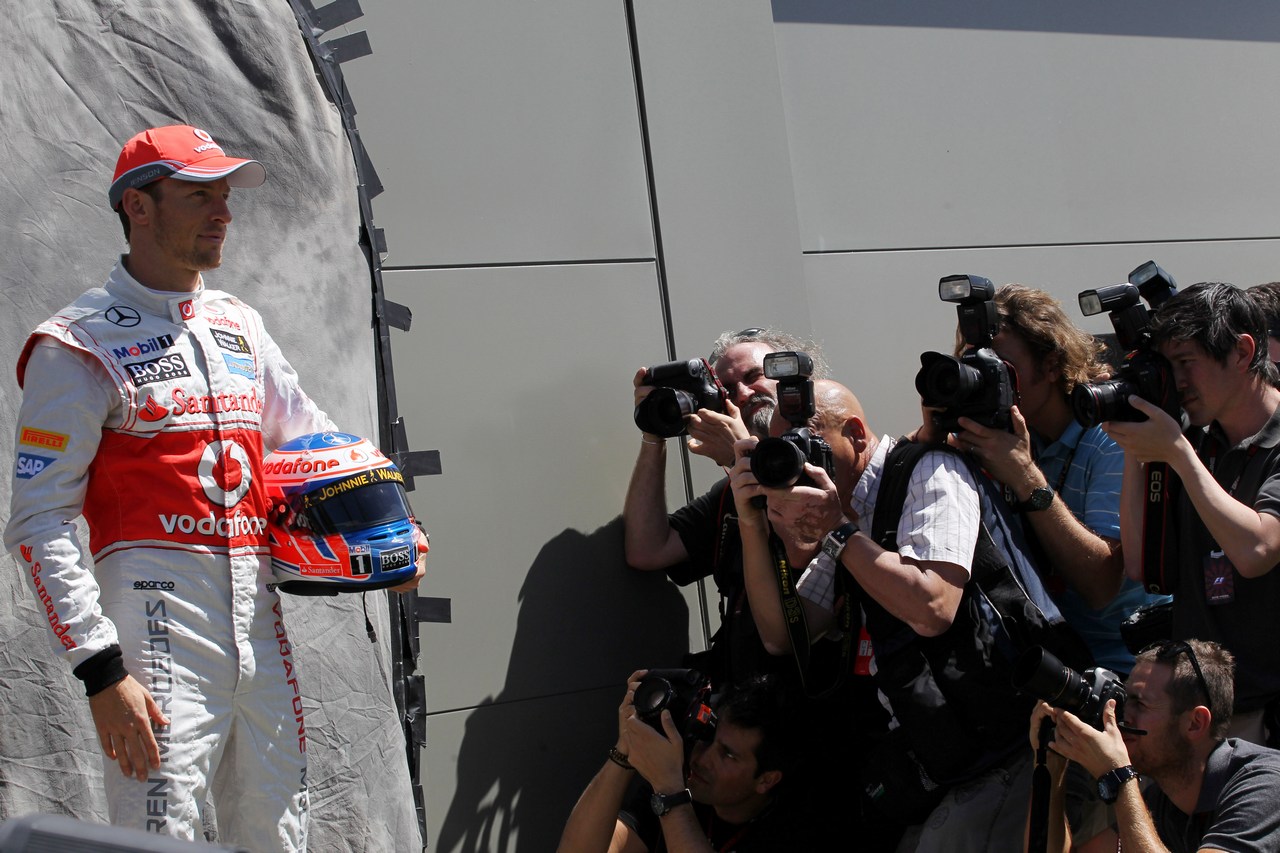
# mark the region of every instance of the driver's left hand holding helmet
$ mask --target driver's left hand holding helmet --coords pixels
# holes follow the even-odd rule
[[[273,573],[281,591],[303,595],[331,595],[340,592],[363,592],[395,586],[415,578],[419,554],[427,551],[427,537],[414,518],[399,469],[375,445],[361,437],[339,432],[306,433],[285,443],[266,457],[263,467],[268,496],[273,508],[268,525]]]

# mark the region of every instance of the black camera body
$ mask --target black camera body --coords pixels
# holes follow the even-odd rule
[[[633,702],[638,717],[659,732],[663,732],[661,713],[664,708],[670,711],[675,725],[684,741],[713,740],[717,717],[710,707],[711,683],[709,678],[696,669],[649,669],[641,679],[634,693]]]
[[[644,432],[664,437],[672,437],[688,433],[684,418],[700,409],[709,409],[723,414],[728,396],[709,363],[703,358],[665,363],[647,368],[643,383],[655,387],[635,408],[634,419],[637,427]]]
[[[1080,674],[1069,668],[1043,647],[1036,646],[1025,651],[1014,664],[1013,685],[1017,690],[1043,700],[1053,707],[1069,711],[1086,723],[1098,729],[1103,730],[1102,713],[1108,700],[1115,699],[1117,720],[1122,720],[1127,693],[1121,678],[1110,670],[1099,667],[1091,668]]]
[[[834,478],[834,459],[831,448],[826,441],[812,431],[807,425],[816,412],[811,358],[803,352],[774,352],[764,356],[763,370],[767,378],[774,379],[777,384],[778,411],[792,427],[781,436],[762,439],[751,453],[751,470],[762,486],[784,488],[812,483],[803,470],[806,463],[822,468]]]
[[[1147,416],[1128,404],[1128,396],[1135,395],[1158,406],[1176,420],[1181,420],[1181,409],[1174,379],[1169,362],[1150,345],[1150,318],[1161,304],[1176,293],[1174,281],[1153,261],[1148,261],[1130,273],[1128,282],[1081,292],[1078,297],[1081,310],[1087,317],[1107,310],[1120,347],[1125,353],[1115,379],[1096,383],[1078,385],[1071,393],[1071,404],[1074,418],[1087,428],[1105,421],[1145,422]],[[1141,299],[1148,301],[1149,309],[1141,304]]]
[[[981,276],[955,275],[940,279],[939,296],[944,301],[956,303],[961,335],[967,346],[959,358],[936,352],[921,353],[921,368],[914,381],[924,406],[940,410],[933,413],[933,422],[948,433],[957,432],[959,417],[966,417],[990,427],[1005,430],[1011,427],[1011,408],[1017,401],[1016,374],[990,347],[998,330],[998,315],[994,300],[995,288],[991,281]]]

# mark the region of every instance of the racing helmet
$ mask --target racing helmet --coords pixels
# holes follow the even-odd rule
[[[339,432],[304,434],[281,445],[263,460],[264,479],[271,508],[268,526],[272,568],[279,590],[297,595],[332,595],[342,592],[364,592],[393,586],[414,578],[419,550],[427,551],[427,536],[420,532],[409,505],[400,470],[373,443],[361,437]]]

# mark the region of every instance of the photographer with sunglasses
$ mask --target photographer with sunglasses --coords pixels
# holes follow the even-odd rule
[[[1109,831],[1116,839],[1116,851],[1255,851],[1280,849],[1280,752],[1226,736],[1233,704],[1234,657],[1219,644],[1197,640],[1179,641],[1165,640],[1141,650],[1127,680],[1122,722],[1117,720],[1115,699],[1107,701],[1099,730],[1068,711],[1040,702],[1031,716],[1031,747],[1040,747],[1041,721],[1048,718],[1053,724],[1047,762],[1051,778],[1049,850],[1071,850],[1071,837],[1062,813],[1062,783],[1068,760],[1079,764],[1098,781],[1099,797],[1115,805],[1116,825]]]

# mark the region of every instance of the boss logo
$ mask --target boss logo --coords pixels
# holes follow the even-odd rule
[[[403,548],[390,551],[384,551],[380,553],[380,568],[382,572],[387,572],[405,568],[413,564],[412,558],[409,549]]]
[[[174,353],[146,361],[124,364],[136,386],[191,376],[182,354]]]

